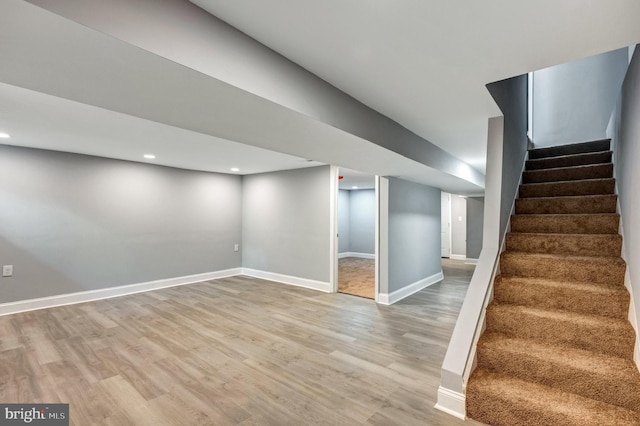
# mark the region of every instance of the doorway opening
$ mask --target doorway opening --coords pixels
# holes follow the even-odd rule
[[[378,206],[376,184],[376,177],[369,174],[348,169],[339,168],[338,200],[337,205],[338,215],[337,286],[338,292],[372,299],[376,299],[377,237]]]
[[[441,257],[457,260],[466,260],[467,229],[467,197],[460,195],[442,192],[441,198],[442,206],[442,221],[441,234],[442,250]]]

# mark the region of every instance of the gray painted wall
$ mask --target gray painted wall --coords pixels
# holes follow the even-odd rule
[[[482,250],[483,234],[484,212],[484,197],[468,197],[466,201],[467,213],[467,226],[466,257],[469,259],[478,259]]]
[[[608,137],[612,138],[615,165],[614,172],[617,183],[621,214],[624,242],[624,250],[623,255],[627,263],[636,313],[636,324],[640,324],[640,213],[638,196],[640,189],[640,131],[640,49],[636,49],[630,64],[608,128]]]
[[[338,232],[339,236],[338,243],[339,244],[338,251],[340,253],[350,252],[350,240],[350,191],[346,190],[339,190],[338,201]]]
[[[330,274],[330,203],[330,166],[328,166],[243,176],[242,216],[243,266],[249,268],[267,272],[282,274],[324,282],[329,282]]]
[[[527,136],[528,118],[527,107],[528,101],[527,96],[528,88],[527,75],[519,76],[489,84],[487,88],[502,111],[504,116],[504,131],[501,194],[499,247],[502,243],[509,221],[512,207],[516,197],[527,151],[528,140]]]
[[[536,147],[550,146],[605,138],[607,125],[628,64],[628,47],[579,60],[533,72],[533,141]]]
[[[14,277],[1,279],[0,303],[96,289],[240,267],[241,254],[233,251],[233,245],[241,242],[241,178],[237,176],[189,171],[157,166],[72,154],[0,145],[0,263],[14,265]]]
[[[349,251],[356,253],[375,254],[375,226],[376,210],[375,189],[364,189],[362,190],[354,190],[350,191],[350,216],[349,220],[350,238]]]
[[[339,253],[353,252],[356,253],[375,254],[375,228],[376,210],[375,189],[366,189],[364,190],[339,190],[338,213]]]
[[[451,194],[451,255],[466,256],[467,236],[467,212],[466,199],[455,194]]]
[[[394,292],[415,282],[441,272],[440,241],[441,203],[440,189],[430,187],[396,178],[389,178],[388,205],[388,293]]]

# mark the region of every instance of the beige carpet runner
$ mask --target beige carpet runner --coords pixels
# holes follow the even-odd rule
[[[599,425],[640,425],[640,374],[633,360],[635,333],[628,319],[629,295],[624,286],[625,263],[620,256],[622,239],[618,232],[619,216],[616,212],[616,200],[609,140],[532,150],[527,164],[506,243],[506,250],[500,257],[500,273],[494,284],[494,299],[487,308],[486,329],[478,344],[476,369],[470,378],[466,391],[467,416],[491,425]]]

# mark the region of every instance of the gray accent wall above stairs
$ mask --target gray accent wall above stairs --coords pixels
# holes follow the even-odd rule
[[[624,48],[533,72],[533,141],[536,147],[541,147],[601,139],[605,138],[607,124],[628,65],[628,49]]]
[[[241,253],[233,251],[233,245],[241,242],[241,178],[237,176],[199,172],[65,153],[0,145],[0,263],[14,265],[14,277],[1,279],[0,303],[58,295],[222,270],[241,266]]]
[[[527,138],[528,116],[527,112],[528,104],[527,98],[528,94],[528,84],[526,74],[489,84],[487,88],[502,111],[504,116],[502,175],[500,212],[499,245],[502,243],[510,216],[513,203],[516,196],[527,151],[528,140]]]
[[[617,182],[623,235],[624,239],[623,256],[627,263],[633,301],[635,308],[636,334],[639,334],[637,325],[640,325],[640,201],[638,197],[640,191],[640,49],[636,48],[627,72],[620,92],[607,130],[608,136],[612,138],[612,145],[614,152],[614,176]],[[637,355],[636,363],[640,360],[640,351]]]

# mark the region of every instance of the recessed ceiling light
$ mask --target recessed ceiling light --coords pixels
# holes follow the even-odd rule
[[[232,167],[230,170],[233,172],[239,172],[240,170],[240,169],[236,167]]]
[[[7,139],[11,137],[8,133],[0,133],[0,138]]]
[[[153,154],[144,154],[144,158],[149,159],[154,159],[157,157]]]
[[[352,189],[358,189],[358,186],[352,186]]]

